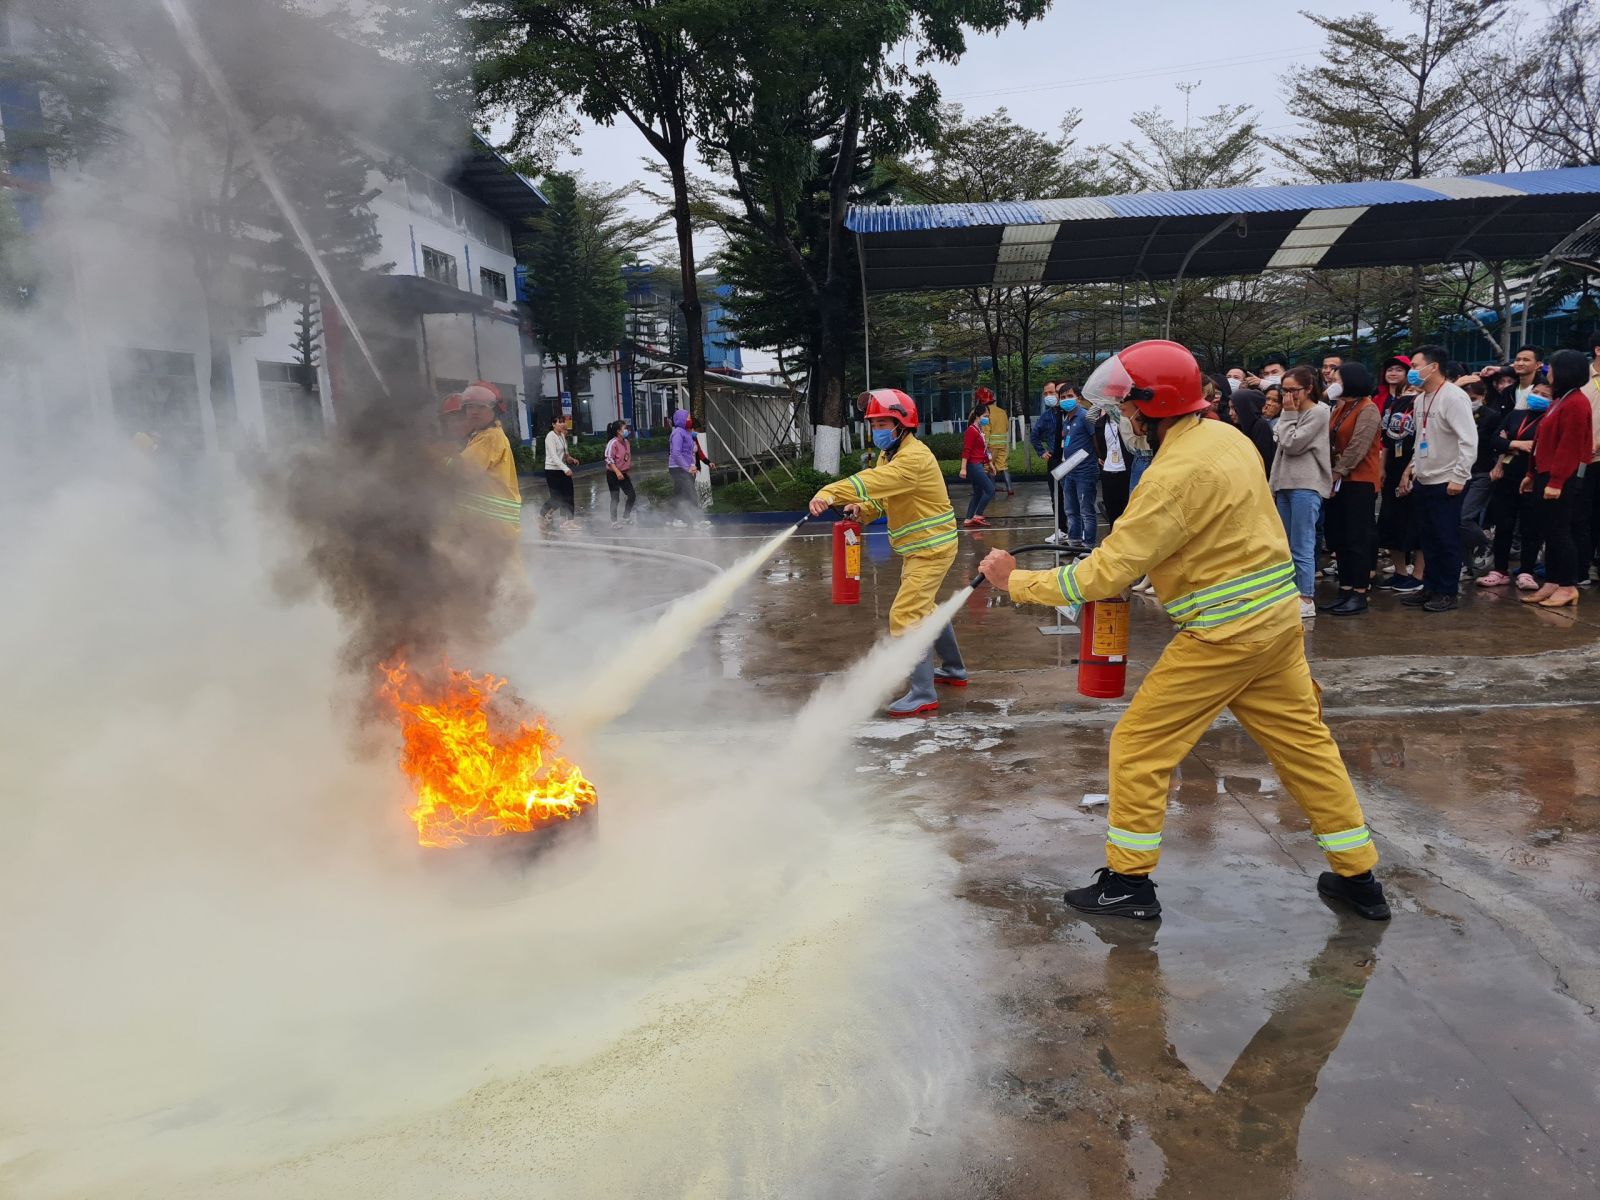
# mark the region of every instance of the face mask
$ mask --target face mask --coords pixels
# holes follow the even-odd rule
[[[978,420],[978,425],[981,427],[987,427],[990,423],[989,418],[985,417]]]
[[[1530,394],[1527,398],[1528,409],[1535,411],[1544,411],[1548,409],[1551,403],[1550,398],[1535,394]]]
[[[1076,397],[1068,396],[1061,402],[1064,409],[1069,412],[1076,409],[1078,402]]]
[[[873,429],[872,434],[872,439],[875,446],[880,450],[887,450],[895,443],[895,431],[891,429]]]
[[[1407,375],[1407,382],[1410,386],[1419,387],[1424,383],[1421,374],[1414,368],[1408,370]]]
[[[1052,408],[1059,406],[1059,399],[1057,395],[1052,394],[1044,396],[1044,406]]]

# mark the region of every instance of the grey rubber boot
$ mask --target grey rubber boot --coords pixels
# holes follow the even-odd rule
[[[906,694],[888,706],[887,715],[891,717],[910,717],[938,710],[939,703],[934,684],[934,665],[931,653],[916,665],[910,676],[910,688]]]
[[[952,625],[947,625],[936,640],[933,648],[940,665],[934,672],[934,683],[957,687],[967,686],[968,676]]]

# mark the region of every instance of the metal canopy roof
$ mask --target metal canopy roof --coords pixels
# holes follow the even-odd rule
[[[511,165],[480,136],[473,134],[470,153],[458,166],[452,178],[454,183],[492,211],[513,224],[513,239],[520,239],[526,219],[536,215],[548,205],[547,199],[533,183],[515,171]]]
[[[1600,250],[1600,166],[1467,177],[1341,184],[1235,188],[1005,203],[851,207],[845,224],[860,240],[869,292],[1256,274],[1265,270],[1296,267],[1340,268],[1419,265],[1467,259],[1536,261],[1569,240],[1568,254],[1592,257]]]

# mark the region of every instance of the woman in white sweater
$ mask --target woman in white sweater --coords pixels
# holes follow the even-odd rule
[[[1282,377],[1283,410],[1275,432],[1277,448],[1270,474],[1271,489],[1289,541],[1302,618],[1315,617],[1316,527],[1322,503],[1331,493],[1332,480],[1328,406],[1321,402],[1321,385],[1317,373],[1305,366],[1293,367]]]

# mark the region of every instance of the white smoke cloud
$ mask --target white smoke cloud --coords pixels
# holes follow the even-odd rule
[[[0,734],[0,978],[0,1194],[33,1197],[832,1195],[860,1192],[919,1126],[936,1125],[962,1065],[948,1051],[960,1001],[933,985],[960,934],[941,902],[950,866],[840,785],[822,789],[769,774],[781,727],[711,724],[733,684],[685,665],[670,716],[696,739],[613,729],[571,749],[602,793],[594,838],[569,840],[520,874],[427,854],[416,848],[391,729],[354,726],[367,682],[350,668],[351,608],[312,588],[286,604],[275,585],[284,564],[304,563],[306,524],[286,521],[281,496],[244,478],[282,479],[259,447],[180,465],[136,452],[109,422],[87,365],[188,317],[194,282],[161,238],[128,236],[126,222],[158,205],[160,160],[133,152],[64,174],[40,243],[49,272],[36,307],[4,319],[6,343],[27,353],[0,377],[0,406],[14,419],[0,491],[0,653],[13,694]],[[607,648],[639,621],[610,561],[572,559],[533,580],[541,601],[527,630],[473,668],[499,670],[558,715],[594,667],[575,647]],[[128,299],[76,324],[82,290],[114,282]],[[341,101],[364,111],[392,100],[339,82]],[[352,488],[404,488],[412,482],[364,471]],[[367,512],[388,494],[346,496]]]

